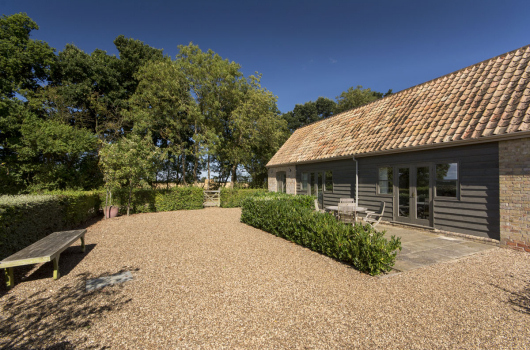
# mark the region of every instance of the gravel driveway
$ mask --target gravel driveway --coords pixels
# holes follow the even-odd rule
[[[405,349],[484,348],[526,348],[530,346],[530,255],[504,249],[495,249],[458,260],[380,278],[366,275],[331,259],[239,222],[240,210],[212,208],[203,210],[141,214],[96,222],[87,228],[87,255],[80,254],[78,245],[71,247],[61,255],[61,279],[53,282],[51,264],[15,269],[17,284],[13,290],[0,289],[0,347],[61,349],[65,348],[160,349],[190,348],[217,349],[274,349],[401,348]],[[88,293],[83,290],[87,279],[126,271],[133,271],[133,281]]]

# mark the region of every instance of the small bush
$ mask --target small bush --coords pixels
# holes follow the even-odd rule
[[[57,192],[51,194],[39,195],[0,196],[0,260],[26,247],[53,232],[73,228],[96,214],[100,204],[98,194],[89,192]]]
[[[401,250],[400,239],[394,236],[388,241],[384,236],[384,232],[378,232],[369,225],[363,226],[359,224],[352,226],[337,221],[332,215],[315,212],[313,208],[314,197],[306,196],[271,195],[250,197],[243,201],[241,221],[250,225],[291,241],[328,256],[352,265],[357,269],[372,275],[376,275],[390,270],[394,263],[397,250]]]
[[[231,189],[223,188],[220,193],[221,197],[220,199],[221,203],[221,207],[228,208],[241,207],[241,201],[250,196],[254,196],[260,194],[265,194],[268,190],[260,189]]]

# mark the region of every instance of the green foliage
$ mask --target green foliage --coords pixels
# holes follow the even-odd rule
[[[220,199],[221,203],[221,207],[228,208],[241,207],[241,202],[248,197],[266,193],[268,191],[264,189],[233,189],[223,188],[220,193],[221,197]]]
[[[355,89],[351,87],[346,91],[342,92],[339,96],[336,97],[337,103],[335,113],[339,113],[347,110],[359,107],[381,98],[387,95],[392,94],[392,90],[390,90],[385,94],[375,91],[373,91],[369,88],[364,89],[359,84]]]
[[[204,193],[202,188],[196,187],[175,187],[168,190],[164,189],[157,190],[153,189],[136,189],[132,190],[130,214],[180,210],[203,209]],[[129,200],[129,193],[128,189],[119,189],[113,192],[113,205],[120,207],[120,214],[125,214],[127,205]],[[105,192],[99,192],[102,203],[104,206]]]
[[[313,196],[290,196],[286,195],[273,197],[274,196],[249,197],[242,202],[242,210],[241,221],[250,225],[291,241],[323,254],[351,265],[361,271],[373,275],[377,275],[390,270],[394,263],[397,249],[401,250],[401,240],[393,235],[389,241],[384,236],[384,232],[378,232],[369,225],[363,226],[358,224],[354,226],[338,222],[332,215],[315,212],[312,208]]]
[[[368,89],[363,89],[361,85],[356,88],[351,87],[346,91],[342,92],[339,96],[336,97],[336,102],[330,99],[324,97],[320,97],[315,101],[310,101],[303,104],[296,104],[294,110],[283,114],[282,117],[287,121],[288,129],[292,132],[301,127],[326,118],[338,113],[367,104],[378,99],[392,94],[391,88],[386,94]]]
[[[89,192],[55,192],[54,194],[36,195],[0,196],[0,260],[26,247],[53,232],[73,228],[97,214],[101,202],[97,193]]]
[[[288,128],[291,132],[305,125],[330,117],[335,112],[336,104],[333,100],[324,97],[320,97],[315,101],[310,101],[303,104],[296,104],[293,110],[284,114],[283,117],[288,123]]]
[[[120,34],[114,41],[119,57],[98,49],[89,54],[69,43],[58,55],[47,43],[31,39],[30,33],[39,27],[25,13],[0,17],[0,193],[12,194],[45,190],[84,190],[100,188],[103,180],[102,168],[97,166],[100,148],[129,143],[133,137],[150,138],[152,144],[163,151],[162,167],[144,167],[141,161],[127,161],[128,166],[115,168],[129,172],[127,186],[132,189],[148,177],[179,183],[196,180],[206,165],[226,180],[231,173],[233,182],[243,169],[251,176],[253,185],[262,185],[266,176],[265,165],[287,137],[286,121],[279,115],[275,95],[260,86],[260,75],[244,77],[240,65],[223,58],[211,50],[204,52],[195,45],[179,46],[179,53],[173,61],[160,50]],[[107,172],[105,178],[108,188],[127,185],[117,178],[110,180]],[[141,147],[142,142],[132,140]]]
[[[128,216],[130,210],[132,198],[132,191],[140,185],[144,186],[148,185],[149,180],[153,181],[161,156],[159,150],[152,145],[151,140],[133,134],[126,138],[122,138],[117,143],[104,144],[100,151],[100,165],[103,170],[107,191],[111,191],[117,188],[124,187],[128,189],[129,193],[127,209]]]
[[[157,211],[191,210],[194,209],[202,209],[204,200],[204,192],[202,188],[196,187],[183,187],[165,191],[161,191],[156,194],[156,207]]]

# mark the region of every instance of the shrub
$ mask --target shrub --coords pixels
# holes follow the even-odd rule
[[[393,235],[389,241],[384,236],[384,232],[378,232],[369,225],[363,226],[359,224],[352,226],[337,221],[332,215],[315,212],[312,208],[314,197],[302,196],[277,195],[275,196],[256,196],[245,199],[242,204],[242,210],[241,221],[250,225],[291,241],[328,256],[349,264],[361,271],[372,275],[376,275],[390,270],[394,263],[397,249],[401,250],[401,240]]]
[[[254,196],[258,194],[265,194],[267,191],[263,189],[231,189],[223,188],[220,193],[221,197],[221,207],[228,208],[241,207],[241,201],[246,198],[250,196]]]
[[[96,214],[99,207],[99,198],[96,193],[86,192],[58,192],[52,194],[38,195],[0,196],[0,260],[26,247],[53,232],[73,228]]]
[[[189,210],[192,209],[202,209],[204,200],[204,192],[202,188],[196,187],[182,187],[168,190],[160,191],[156,194],[155,201],[155,206],[157,211]]]
[[[176,187],[169,189],[137,189],[133,191],[130,214],[166,211],[194,209],[203,209],[204,193],[202,188],[194,187]],[[128,200],[128,194],[127,190],[118,190],[113,192],[112,204],[119,207],[120,214],[125,214]],[[105,192],[101,191],[99,195],[101,199],[101,205],[105,206]]]
[[[47,193],[53,195],[59,200],[65,211],[63,221],[64,226],[69,228],[74,227],[86,221],[97,214],[99,210],[101,202],[99,195],[100,193],[88,191],[87,192],[81,191],[56,191]]]

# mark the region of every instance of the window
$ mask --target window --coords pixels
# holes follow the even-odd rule
[[[307,191],[308,189],[309,173],[302,173],[301,176],[302,187],[301,190],[303,191]]]
[[[378,194],[392,194],[393,190],[393,168],[391,167],[381,167],[383,168],[379,168],[378,183]]]
[[[316,178],[315,173],[311,173],[310,176],[310,188],[307,195],[316,194],[315,190],[315,186]]]
[[[331,170],[325,172],[325,191],[328,192],[332,192],[333,190],[333,174]]]
[[[443,164],[436,164],[436,196],[445,197],[452,197],[456,198],[458,195],[458,163],[445,163]]]

